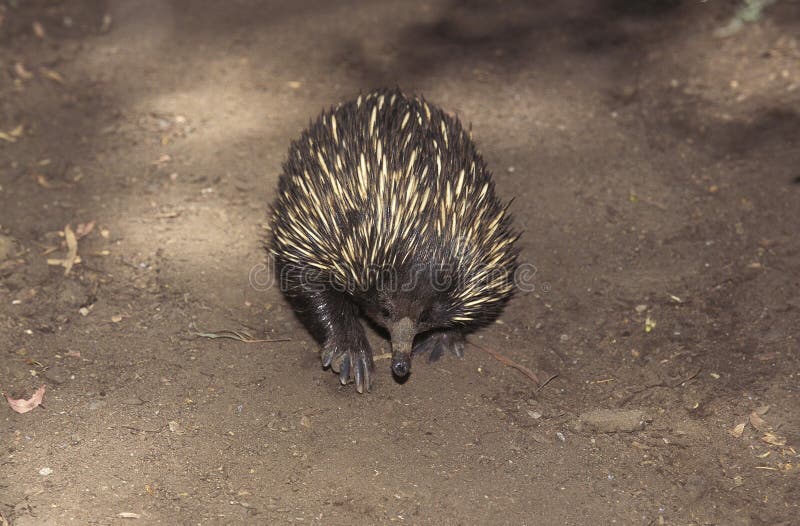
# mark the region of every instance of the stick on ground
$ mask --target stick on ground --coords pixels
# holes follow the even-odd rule
[[[524,374],[538,385],[540,389],[557,376],[557,374],[551,375],[545,382],[540,381],[536,373],[527,367],[516,362],[494,350],[477,344],[473,341],[467,341],[474,347],[488,354],[505,365],[516,369]]]
[[[250,334],[245,331],[223,330],[222,331],[212,332],[208,332],[190,331],[190,334],[194,336],[212,339],[216,339],[220,338],[237,340],[246,343],[270,343],[291,341],[291,338],[259,339],[254,339]],[[191,324],[190,329],[196,329],[195,325]]]

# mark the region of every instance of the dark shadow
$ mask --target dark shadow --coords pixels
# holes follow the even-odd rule
[[[611,51],[626,51],[620,59],[628,64],[630,54],[641,56],[647,52],[651,44],[682,36],[682,18],[689,16],[680,0],[653,0],[645,2],[601,1],[588,9],[572,10],[556,3],[529,2],[522,0],[499,2],[491,0],[454,0],[438,10],[440,15],[432,20],[413,25],[402,32],[386,55],[353,38],[344,39],[334,58],[344,63],[368,86],[392,85],[402,80],[404,85],[415,84],[431,73],[449,69],[464,74],[458,68],[484,67],[500,78],[518,73],[521,68],[535,68],[537,64],[563,59],[570,54],[602,54]]]

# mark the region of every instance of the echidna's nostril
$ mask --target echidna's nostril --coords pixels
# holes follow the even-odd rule
[[[401,378],[407,376],[410,370],[410,362],[407,360],[401,360],[393,362],[392,366],[392,370],[395,375]]]

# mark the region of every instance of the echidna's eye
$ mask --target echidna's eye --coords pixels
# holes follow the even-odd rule
[[[389,318],[391,314],[388,308],[382,308],[381,311],[381,315],[385,318]]]

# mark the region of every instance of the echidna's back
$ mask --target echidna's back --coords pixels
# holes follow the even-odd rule
[[[359,284],[370,268],[399,268],[414,263],[457,264],[465,276],[476,275],[482,287],[491,286],[483,276],[495,269],[512,269],[516,253],[511,248],[514,236],[510,231],[510,219],[496,197],[489,172],[474,145],[458,121],[419,98],[407,97],[398,90],[382,90],[365,95],[322,114],[292,146],[279,184],[279,194],[273,215],[274,253],[282,264],[309,266],[328,273],[339,284]],[[495,285],[507,295],[510,285],[498,281]]]

